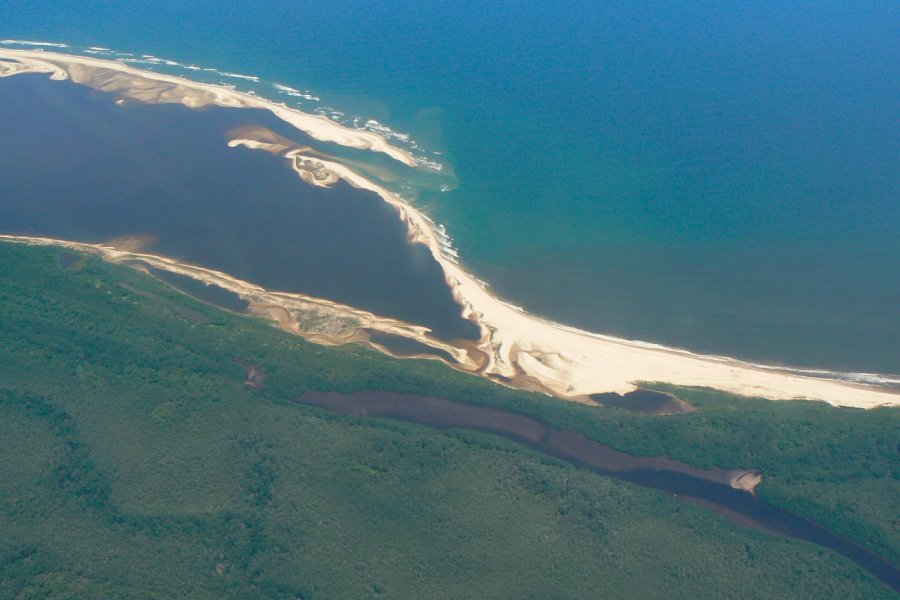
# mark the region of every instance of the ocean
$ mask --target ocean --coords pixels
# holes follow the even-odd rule
[[[164,59],[201,69],[186,74],[219,79],[351,124],[379,129],[443,170],[406,171],[379,157],[345,156],[362,160],[451,232],[464,264],[511,302],[552,319],[586,329],[759,362],[850,371],[900,373],[900,41],[900,6],[892,2],[771,2],[695,4],[526,1],[508,5],[467,1],[437,4],[404,0],[376,5],[358,0],[321,4],[298,2],[178,2],[165,0],[114,6],[99,1],[15,3],[5,8],[0,38],[51,41],[85,49],[94,46],[132,53],[134,60]],[[163,70],[185,68],[152,61],[136,65]]]

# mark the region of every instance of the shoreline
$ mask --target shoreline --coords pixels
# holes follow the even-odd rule
[[[659,382],[682,386],[707,387],[744,396],[756,396],[774,400],[789,399],[821,400],[834,405],[864,408],[900,405],[900,391],[816,375],[812,378],[798,373],[799,369],[759,365],[725,357],[694,354],[690,351],[584,331],[530,314],[492,295],[475,276],[465,271],[453,257],[447,255],[435,223],[404,200],[342,164],[310,156],[329,173],[321,182],[296,166],[296,158],[305,158],[302,152],[260,139],[234,139],[228,143],[267,151],[291,161],[291,168],[308,184],[327,185],[342,178],[354,187],[371,191],[393,207],[408,229],[409,241],[425,245],[439,265],[463,316],[480,326],[482,338],[474,343],[446,344],[430,337],[426,328],[383,317],[321,299],[266,290],[222,273],[157,256],[100,244],[86,244],[26,236],[0,236],[5,240],[36,244],[50,244],[91,251],[113,262],[142,261],[230,289],[255,303],[258,310],[276,317],[261,305],[283,307],[290,322],[282,323],[282,328],[323,344],[360,341],[358,323],[382,332],[406,337],[448,352],[458,363],[450,366],[522,389],[542,392],[571,401],[590,402],[590,394],[606,392],[628,393],[643,383]],[[53,53],[0,48],[0,77],[29,72],[48,73],[52,79],[66,79],[129,99],[151,103],[180,103],[193,109],[211,105],[265,109],[313,138],[383,153],[410,166],[416,165],[414,158],[372,132],[349,129],[321,117],[308,115],[261,98],[222,87],[144,71],[116,62]],[[303,329],[303,310],[330,310],[335,319],[356,320],[357,325],[319,333]],[[4,56],[20,62],[2,63]]]
[[[122,62],[40,50],[23,50],[0,47],[0,78],[23,73],[46,73],[54,80],[69,80],[104,92],[116,94],[121,98],[150,103],[179,103],[195,109],[211,105],[229,108],[255,108],[269,111],[277,117],[318,141],[332,142],[346,147],[383,153],[411,168],[420,165],[410,153],[389,144],[386,139],[374,132],[348,128],[322,116],[305,113],[248,93],[240,92],[225,86],[195,82],[185,78],[138,69]],[[18,64],[3,62],[5,58],[15,60]]]

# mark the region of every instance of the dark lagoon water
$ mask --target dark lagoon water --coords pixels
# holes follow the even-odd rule
[[[719,469],[705,471],[665,457],[638,457],[629,455],[589,439],[582,434],[554,428],[533,418],[508,411],[419,395],[369,391],[350,394],[309,392],[297,399],[299,403],[321,407],[337,413],[354,416],[395,418],[442,429],[464,428],[499,435],[524,444],[534,449],[589,469],[639,485],[665,491],[686,501],[705,506],[737,525],[783,536],[796,538],[828,548],[852,560],[896,591],[900,591],[900,570],[879,555],[801,516],[774,506],[745,491],[734,489],[728,484],[729,472]]]
[[[511,4],[461,0],[442,4],[403,0],[375,5],[363,0],[337,0],[311,18],[306,4],[291,2],[136,0],[110,10],[103,0],[36,0],[4,6],[0,38],[38,39],[154,55],[228,72],[262,77],[262,84],[214,73],[208,76],[362,125],[371,117],[415,138],[449,167],[437,182],[454,188],[442,194],[423,178],[419,202],[456,237],[464,261],[504,296],[540,314],[587,329],[759,361],[857,371],[900,372],[900,139],[896,132],[900,116],[900,4],[892,0],[852,3],[845,0],[676,3],[654,0],[614,3],[580,0],[528,0]],[[312,92],[321,102],[287,96],[265,80]],[[164,63],[138,65],[165,70]],[[208,74],[181,70],[188,77]]]
[[[478,337],[477,327],[459,316],[460,310],[443,281],[442,271],[424,247],[407,243],[405,228],[394,210],[374,194],[340,183],[330,190],[308,186],[279,159],[260,151],[227,147],[224,133],[237,126],[261,124],[276,129],[285,127],[266,111],[211,108],[198,111],[175,105],[115,105],[113,96],[67,82],[52,82],[42,75],[26,75],[0,80],[0,231],[92,242],[130,235],[151,235],[159,238],[149,251],[220,270],[271,289],[306,293],[428,326],[443,338]]]

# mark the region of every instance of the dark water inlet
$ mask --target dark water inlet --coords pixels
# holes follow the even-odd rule
[[[605,406],[610,406],[643,414],[677,414],[694,411],[693,407],[679,400],[670,394],[651,390],[638,389],[624,394],[613,392],[590,394],[590,399]]]
[[[83,259],[82,255],[65,251],[61,251],[59,254],[59,263],[63,268],[67,268],[71,267]]]
[[[503,410],[413,394],[368,391],[349,394],[330,392],[308,392],[296,400],[302,404],[321,407],[340,414],[364,417],[388,417],[442,429],[464,428],[502,436],[584,468],[642,486],[662,490],[686,501],[705,506],[735,524],[777,535],[799,539],[828,548],[848,558],[896,591],[900,592],[900,570],[876,553],[801,516],[768,503],[745,491],[733,488],[730,482],[745,471],[718,469],[704,470],[664,457],[639,457],[626,454],[594,441],[579,433],[554,428],[531,417]]]

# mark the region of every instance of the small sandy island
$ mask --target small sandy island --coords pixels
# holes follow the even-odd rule
[[[781,368],[756,365],[725,357],[697,355],[691,352],[583,331],[532,315],[494,296],[480,280],[464,270],[455,258],[447,253],[441,234],[430,219],[396,195],[341,163],[308,153],[276,136],[261,134],[231,139],[229,145],[267,151],[284,158],[307,184],[329,186],[341,178],[356,187],[372,191],[395,208],[408,229],[411,242],[424,244],[444,270],[446,281],[467,318],[481,326],[480,340],[449,343],[434,339],[426,328],[379,316],[325,300],[263,289],[221,273],[111,244],[95,245],[20,236],[0,236],[6,240],[34,244],[54,244],[96,253],[116,262],[140,261],[229,289],[251,302],[252,311],[277,318],[282,328],[323,344],[366,340],[365,329],[406,337],[451,355],[450,366],[522,389],[533,390],[576,401],[591,402],[589,395],[606,392],[628,393],[644,382],[662,382],[676,385],[707,387],[732,393],[778,400],[803,399],[824,401],[834,405],[864,408],[900,405],[900,389],[854,383],[835,378],[809,377]],[[190,107],[212,105],[267,109],[314,138],[383,153],[414,167],[415,159],[373,132],[349,129],[321,117],[306,114],[231,89],[138,70],[120,63],[44,52],[0,49],[0,77],[25,72],[49,73],[53,79],[69,79],[125,98],[145,102],[178,102]],[[749,480],[740,482],[741,488],[753,484]]]

